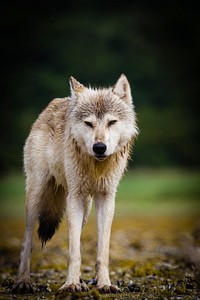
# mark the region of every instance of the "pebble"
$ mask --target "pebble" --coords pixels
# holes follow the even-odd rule
[[[130,292],[140,292],[140,287],[132,281],[130,281],[128,285],[128,288]]]
[[[96,282],[95,278],[90,279],[87,283],[87,284],[91,285],[95,285],[96,283]]]
[[[116,283],[118,287],[125,287],[126,285],[124,280],[117,280]]]
[[[86,266],[83,271],[85,273],[89,273],[93,271],[93,268],[89,266]]]

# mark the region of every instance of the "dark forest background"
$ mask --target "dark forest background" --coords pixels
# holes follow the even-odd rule
[[[174,166],[179,167],[200,167],[199,142],[199,114],[198,110],[200,37],[199,24],[199,10],[193,1],[128,1],[72,0],[66,1],[8,1],[0,1],[1,61],[1,133],[0,164],[1,172],[22,168],[22,160],[23,146],[31,126],[38,114],[54,97],[63,97],[69,95],[69,86],[68,79],[72,75],[86,85],[106,86],[114,84],[121,73],[125,73],[130,82],[140,130],[140,134],[134,149],[133,164],[140,167]]]

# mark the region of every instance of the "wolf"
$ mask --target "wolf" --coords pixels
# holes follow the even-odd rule
[[[94,199],[97,221],[98,246],[95,270],[95,281],[97,289],[102,293],[116,293],[120,291],[118,287],[111,283],[109,276],[109,248],[111,228],[115,206],[115,195],[118,184],[126,168],[132,145],[138,133],[130,86],[126,77],[123,73],[114,86],[107,88],[96,88],[86,87],[74,78],[70,78],[71,97],[54,99],[40,115],[33,125],[24,147],[24,167],[26,178],[26,227],[21,250],[19,267],[17,277],[12,289],[12,293],[21,293],[34,292],[34,287],[30,279],[30,263],[33,244],[32,243],[34,227],[37,220],[39,221],[38,234],[43,246],[47,241],[51,239],[59,225],[65,210],[67,217],[68,239],[68,266],[66,282],[61,286],[60,291],[76,292],[83,291],[88,291],[88,286],[82,279],[80,270],[81,266],[80,241],[82,228],[86,224],[91,210],[92,203]]]

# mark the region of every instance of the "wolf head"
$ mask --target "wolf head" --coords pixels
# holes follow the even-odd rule
[[[136,120],[132,100],[130,86],[126,76],[122,74],[114,86],[106,89],[97,89],[87,88],[72,77],[70,78],[71,96],[70,120],[71,122],[71,132],[76,142],[82,150],[100,161],[104,160],[111,155],[119,151],[121,151],[126,144],[137,135],[137,131]]]

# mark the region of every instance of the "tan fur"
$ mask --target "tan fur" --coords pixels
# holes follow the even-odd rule
[[[129,83],[125,75],[121,75],[115,86],[107,89],[98,89],[86,88],[72,77],[70,81],[71,89],[71,98],[54,99],[40,115],[33,126],[24,148],[24,164],[26,176],[26,229],[20,257],[20,264],[17,279],[13,287],[13,292],[33,291],[30,281],[30,262],[33,230],[36,220],[39,219],[39,236],[43,244],[52,237],[60,222],[65,206],[67,215],[69,247],[67,280],[61,289],[73,292],[88,289],[86,284],[82,281],[80,270],[81,263],[80,246],[80,238],[83,225],[87,222],[93,199],[94,199],[97,217],[98,237],[98,247],[96,269],[96,277],[97,288],[103,292],[118,292],[118,288],[110,283],[108,268],[110,232],[114,213],[116,189],[126,167],[132,143],[137,134],[137,130]]]

